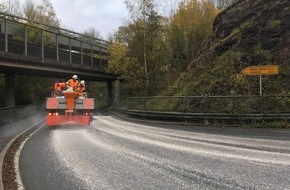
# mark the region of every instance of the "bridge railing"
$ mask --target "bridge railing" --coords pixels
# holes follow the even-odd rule
[[[43,24],[13,15],[0,12],[0,51],[37,58],[42,62],[46,62],[48,63],[52,61],[60,62],[64,64],[76,64],[84,66],[88,66],[92,68],[103,69],[108,60],[108,48],[109,42],[99,39],[94,38],[78,33],[72,31]]]

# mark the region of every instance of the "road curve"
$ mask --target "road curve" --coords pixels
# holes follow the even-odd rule
[[[212,129],[197,127],[165,126],[156,126],[132,123],[109,116],[95,116],[91,126],[87,128],[79,127],[61,127],[53,129],[42,128],[28,140],[21,151],[20,164],[20,173],[25,188],[29,190],[38,189],[46,190],[63,189],[110,189],[115,190],[126,189],[173,189],[251,189],[288,189],[290,185],[290,132],[286,130],[277,130],[268,132],[258,130]]]

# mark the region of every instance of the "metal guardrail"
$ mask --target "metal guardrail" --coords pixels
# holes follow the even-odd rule
[[[0,13],[0,51],[13,53],[28,56],[38,57],[42,60],[47,59],[65,62],[69,64],[80,64],[103,69],[105,63],[107,63],[108,55],[108,48],[109,42],[99,39],[90,37],[76,32],[43,24],[23,18],[13,15],[1,12]]]
[[[145,111],[129,110],[125,110],[126,114],[130,115],[135,117],[152,119],[167,120],[191,121],[195,121],[214,120],[240,120],[244,121],[251,120],[290,120],[290,113],[280,114],[234,114],[206,113],[191,113],[169,112],[155,112]]]
[[[165,96],[160,96],[156,97],[128,97],[124,107],[118,110],[129,115],[146,118],[181,120],[290,120],[290,96],[171,96],[173,97]]]
[[[11,122],[16,121],[20,119],[35,115],[37,113],[43,112],[45,111],[45,107],[44,104],[36,104],[34,105],[28,105],[22,106],[8,107],[0,108],[0,126]]]

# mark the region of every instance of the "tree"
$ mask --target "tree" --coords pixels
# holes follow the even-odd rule
[[[126,0],[125,3],[126,4],[129,11],[133,17],[134,18],[141,19],[143,20],[143,24],[140,25],[143,30],[143,50],[144,72],[146,79],[146,84],[148,89],[149,83],[148,79],[147,62],[147,53],[145,41],[146,37],[146,33],[145,31],[146,25],[145,27],[146,19],[146,0],[140,0],[135,1],[135,5],[134,6],[134,1]],[[148,0],[147,2],[149,2]],[[140,21],[139,23],[141,23]]]
[[[136,20],[139,20],[143,22],[139,22],[141,27],[140,29],[143,30],[143,37],[142,35],[143,41],[143,56],[144,68],[144,72],[146,80],[146,85],[148,89],[149,87],[148,67],[147,62],[147,56],[146,37],[147,37],[146,32],[146,26],[147,18],[150,12],[152,13],[154,12],[154,8],[153,1],[151,0],[126,0],[125,3],[131,14]]]
[[[26,24],[30,26],[32,26],[27,28],[27,37],[29,42],[32,43],[37,44],[41,44],[42,38],[43,36],[44,44],[44,45],[48,46],[53,44],[51,39],[52,37],[50,33],[44,31],[43,34],[41,30],[41,29],[45,30],[54,31],[56,30],[55,27],[57,28],[60,26],[59,21],[57,17],[53,7],[50,1],[48,0],[42,0],[42,2],[38,5],[37,5],[31,0],[27,0],[24,4],[23,9],[23,13],[25,18],[29,20],[29,21],[24,24]],[[24,29],[22,26],[18,31],[18,35],[15,34],[15,36],[19,36],[18,38],[24,39],[23,33]]]
[[[145,80],[144,82],[146,86],[147,91],[146,95],[153,95],[157,93],[159,88],[158,85],[161,80],[162,76],[162,68],[165,63],[163,61],[166,56],[163,51],[166,47],[165,36],[165,25],[161,22],[165,19],[159,14],[158,14],[156,6],[156,1],[150,0],[127,0],[125,2],[128,8],[131,15],[132,20],[128,23],[127,22],[127,27],[122,28],[122,34],[127,33],[124,36],[128,45],[128,56],[135,57],[138,62],[143,64]]]
[[[39,77],[27,76],[23,76],[17,75],[16,78],[16,105],[22,105],[36,103],[43,103],[47,97],[51,96],[50,95],[50,87],[52,87],[54,82],[55,82],[55,79],[51,79]]]
[[[88,41],[88,40],[95,43],[102,43],[103,39],[103,38],[98,30],[94,27],[90,27],[82,33],[83,35],[78,36],[79,39],[84,41]]]
[[[20,6],[19,0],[2,0],[4,1],[0,2],[0,11],[1,11],[11,14],[15,15],[19,15],[19,16],[21,15]]]
[[[143,69],[143,75],[137,77],[143,81],[146,91],[145,95],[157,95],[166,89],[166,87],[174,84],[174,80],[178,78],[179,74],[183,72],[198,54],[212,33],[212,26],[214,18],[218,12],[213,3],[209,1],[203,2],[196,0],[187,0],[180,3],[178,8],[169,18],[161,16],[157,11],[157,5],[156,1],[150,0],[126,0],[126,4],[130,12],[132,19],[119,28],[118,32],[114,36],[112,42],[117,42],[126,46],[126,53],[118,54],[121,56],[127,56],[132,60],[129,65],[135,64],[136,68]],[[123,76],[127,76],[127,70],[122,70]],[[111,71],[115,69],[118,70],[117,67],[111,67]],[[121,58],[124,62],[125,57]],[[122,65],[120,60],[118,64]]]
[[[171,22],[169,33],[169,40],[170,46],[172,50],[173,63],[176,68],[181,71],[185,70],[190,63],[197,57],[211,35],[213,31],[212,27],[214,19],[218,12],[213,3],[209,1],[189,0],[185,0],[179,4],[178,9],[172,17]]]
[[[119,43],[124,45],[124,50],[116,54],[112,53],[111,51],[117,51],[117,48],[110,49],[110,62],[109,63],[111,72],[116,71],[123,77],[132,79],[127,81],[131,87],[135,92],[139,90],[145,93],[141,95],[159,95],[165,91],[168,86],[172,86],[179,76],[198,55],[208,41],[213,31],[212,30],[213,21],[218,12],[219,12],[211,1],[187,0],[181,2],[176,11],[172,11],[170,17],[161,16],[157,11],[156,2],[152,0],[127,0],[126,3],[131,15],[131,20],[126,22],[115,34],[112,39],[112,43]],[[132,82],[138,81],[139,86]],[[132,68],[137,71],[132,73]],[[127,69],[122,70],[123,66]]]
[[[90,27],[82,33],[84,34],[84,35],[95,38],[102,39],[103,39],[103,38],[98,30],[94,27]]]
[[[38,5],[37,5],[31,0],[27,0],[24,5],[23,10],[24,15],[27,19],[43,24],[55,27],[60,27],[59,20],[57,17],[52,4],[50,1],[51,0],[42,0],[40,4]]]
[[[119,75],[122,80],[124,81],[123,83],[121,92],[123,96],[127,97],[130,96],[140,95],[144,95],[145,91],[143,68],[139,65],[136,59],[128,56],[128,50],[127,46],[115,43],[112,43],[109,48],[110,56],[109,58],[108,71],[109,72],[116,75]],[[119,38],[114,38],[117,39]]]

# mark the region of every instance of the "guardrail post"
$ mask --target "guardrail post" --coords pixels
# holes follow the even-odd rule
[[[263,93],[262,92],[262,75],[259,76],[260,86],[260,95],[261,97]]]
[[[189,107],[188,98],[189,97],[185,96],[183,98],[183,108],[185,113],[188,113]]]

